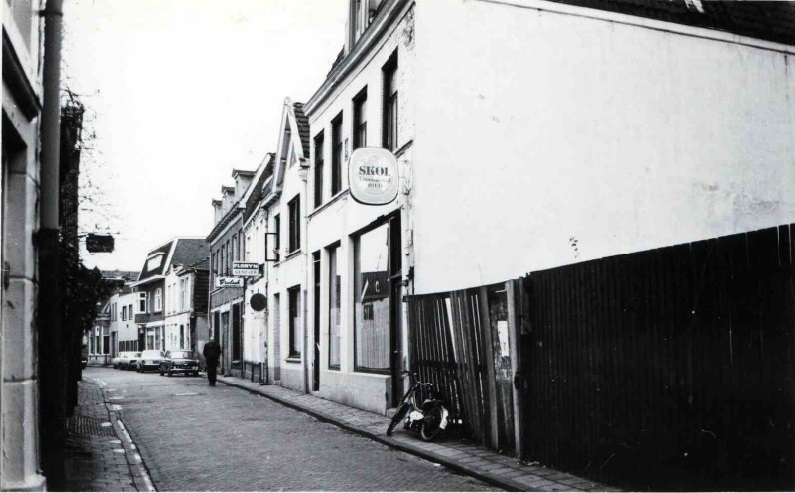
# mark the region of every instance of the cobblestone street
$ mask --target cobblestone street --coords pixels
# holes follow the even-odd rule
[[[178,377],[171,378],[89,367],[85,375],[101,381],[137,447],[158,491],[191,490],[207,491],[230,490],[309,490],[482,491],[497,491],[494,487],[370,440],[238,388],[222,385],[210,388],[204,378]]]

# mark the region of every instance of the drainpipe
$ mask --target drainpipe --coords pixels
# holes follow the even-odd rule
[[[64,483],[65,390],[66,386],[62,338],[62,261],[59,253],[60,147],[60,74],[62,31],[62,0],[48,0],[43,15],[45,22],[43,73],[43,104],[41,120],[40,226],[36,239],[38,250],[39,300],[46,300],[47,310],[38,310],[39,370],[39,423],[43,470],[48,482],[48,489],[61,489]]]
[[[309,360],[310,356],[309,352],[308,317],[309,310],[308,304],[310,288],[310,259],[308,235],[308,214],[305,213],[302,223],[303,229],[303,237],[306,248],[304,254],[304,262],[305,278],[303,294],[304,299],[303,304],[302,322],[303,330],[302,351],[303,389],[305,394],[310,393],[310,389]],[[308,201],[309,199],[308,192],[308,177],[309,163],[306,158],[299,158],[299,177],[304,183],[304,210],[309,211]],[[314,348],[311,356],[314,358]]]

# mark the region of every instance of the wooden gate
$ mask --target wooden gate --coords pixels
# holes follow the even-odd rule
[[[514,436],[511,362],[509,353],[505,352],[508,334],[508,312],[505,284],[439,294],[409,297],[409,350],[410,366],[419,376],[421,380],[434,383],[441,391],[455,418],[463,420],[464,427],[474,440],[486,446],[511,453],[515,446]]]

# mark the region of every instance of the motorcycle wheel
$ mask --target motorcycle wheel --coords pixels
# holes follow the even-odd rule
[[[406,404],[400,406],[393,416],[391,420],[388,428],[386,434],[386,435],[391,437],[392,431],[397,424],[401,422],[406,415],[408,411],[409,406]]]
[[[443,408],[440,406],[436,406],[428,411],[423,418],[420,428],[420,432],[421,438],[425,441],[432,441],[438,436],[442,429],[440,427],[443,416]]]

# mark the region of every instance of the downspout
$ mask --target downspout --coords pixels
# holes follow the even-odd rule
[[[43,14],[45,25],[42,84],[43,88],[43,105],[41,119],[40,227],[36,239],[38,250],[39,300],[47,300],[47,309],[38,311],[37,327],[39,344],[39,426],[43,468],[48,484],[47,489],[62,489],[64,484],[64,448],[66,395],[64,391],[66,387],[62,342],[63,338],[62,317],[63,313],[62,262],[59,252],[60,150],[60,75],[62,32],[62,0],[48,0]]]
[[[308,324],[310,281],[310,261],[308,234],[308,214],[305,212],[302,223],[303,229],[303,239],[306,249],[304,255],[305,282],[303,310],[302,318],[303,334],[302,348],[303,384],[305,394],[310,393],[309,370],[309,345]],[[309,211],[308,200],[308,182],[309,164],[306,158],[299,158],[300,173],[300,177],[304,183],[304,210]],[[311,356],[314,358],[314,348]]]

